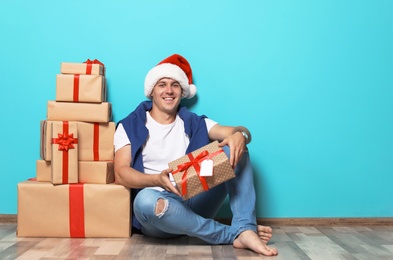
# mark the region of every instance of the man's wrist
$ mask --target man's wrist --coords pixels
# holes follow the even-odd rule
[[[237,132],[241,133],[243,136],[245,140],[246,144],[249,144],[251,140],[251,135],[249,131],[244,127],[235,127],[233,131],[233,134]]]
[[[241,133],[245,139],[247,144],[248,144],[249,141],[249,137],[247,133],[243,131],[241,131]]]

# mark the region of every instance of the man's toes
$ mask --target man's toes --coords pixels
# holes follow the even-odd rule
[[[257,228],[258,232],[271,233],[272,233],[272,228],[267,226],[258,225]]]

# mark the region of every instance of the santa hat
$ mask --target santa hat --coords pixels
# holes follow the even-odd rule
[[[170,78],[178,81],[181,86],[183,90],[183,97],[190,99],[196,94],[196,86],[192,82],[192,72],[191,67],[187,60],[182,56],[177,54],[173,54],[159,63],[147,73],[145,80],[144,87],[144,93],[147,98],[151,99],[151,93],[154,87],[158,81],[162,78]]]

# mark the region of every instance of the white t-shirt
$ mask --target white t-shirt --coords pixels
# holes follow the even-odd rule
[[[185,133],[183,120],[178,115],[173,123],[169,124],[161,124],[157,122],[151,117],[149,112],[147,110],[146,115],[147,117],[146,126],[149,131],[149,135],[142,151],[142,155],[144,167],[144,172],[148,174],[155,174],[159,173],[163,170],[168,168],[168,162],[175,160],[186,154],[186,150],[189,144],[189,138]],[[121,123],[119,124],[114,135],[114,141],[115,151],[131,143]],[[217,122],[207,118],[205,120],[208,133]],[[172,176],[171,177],[172,184],[174,182]],[[162,190],[160,187],[156,189]]]

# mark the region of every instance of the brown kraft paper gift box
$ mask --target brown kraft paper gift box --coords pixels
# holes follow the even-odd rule
[[[97,75],[101,75],[105,76],[105,69],[104,64],[100,63],[94,63],[92,64],[82,63],[62,62],[60,65],[60,72],[63,74],[76,74]]]
[[[104,184],[114,183],[114,166],[113,161],[78,161],[78,183]],[[43,160],[36,160],[36,180],[42,182],[51,182],[51,162]]]
[[[79,155],[80,155],[79,159],[82,161],[96,161],[113,160],[114,156],[114,141],[113,139],[115,131],[116,124],[114,122],[102,123],[92,123],[78,122],[78,134],[80,138]]]
[[[169,167],[173,169],[172,174],[178,189],[182,195],[183,199],[188,199],[226,181],[235,177],[234,172],[224,151],[218,146],[218,142],[215,141],[207,145],[196,150],[195,151],[169,163]],[[199,177],[200,166],[203,160],[208,159],[213,160],[213,176],[203,177]],[[184,183],[182,180],[184,173],[186,176]]]
[[[130,237],[130,216],[131,211],[130,204],[130,190],[121,185],[111,184],[76,184],[54,185],[49,182],[30,181],[18,182],[18,199],[17,232],[17,237],[70,237],[74,238],[81,237],[91,238],[96,237]]]
[[[97,123],[77,122],[78,128],[78,159],[81,161],[111,161],[114,157],[114,149],[113,138],[115,130],[115,122],[101,123]],[[41,120],[40,125],[40,158],[49,162],[51,159],[51,143],[50,134],[51,124],[56,121]]]
[[[105,78],[100,75],[84,75],[76,74],[72,75],[68,74],[58,74],[56,77],[56,101],[76,102],[99,103],[106,101],[106,91]]]
[[[51,172],[51,182],[54,184],[78,183],[78,141],[77,122],[59,121],[52,123],[52,134],[51,147],[52,151]]]
[[[110,121],[112,116],[111,103],[107,102],[97,103],[84,103],[66,102],[49,100],[47,107],[47,120],[57,121],[61,120],[72,121],[80,121],[89,122],[106,123]]]
[[[36,160],[36,180],[42,182],[50,182],[51,180],[51,163],[50,161],[40,160]]]

